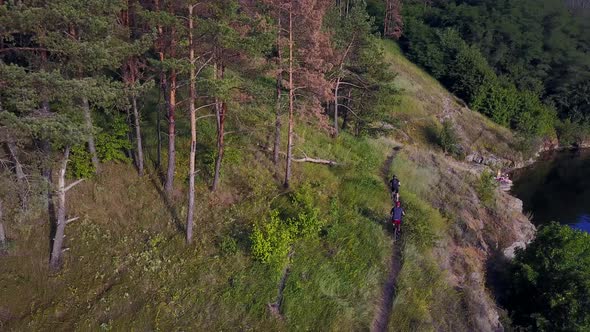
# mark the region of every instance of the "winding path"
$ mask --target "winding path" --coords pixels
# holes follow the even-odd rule
[[[371,331],[375,332],[386,331],[387,329],[392,309],[393,301],[395,297],[395,287],[398,275],[401,269],[401,253],[400,246],[394,242],[389,267],[389,273],[385,283],[383,286],[381,297],[379,301],[379,305],[375,313],[371,327]],[[397,154],[402,149],[399,146],[394,148],[392,153],[386,160],[381,171],[383,177],[387,184],[389,179],[392,164]]]

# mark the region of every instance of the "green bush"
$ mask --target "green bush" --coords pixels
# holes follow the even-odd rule
[[[580,144],[585,139],[590,136],[590,125],[577,122],[573,122],[568,119],[564,121],[557,123],[557,134],[561,145],[566,146],[572,146]]]
[[[251,248],[253,257],[262,262],[266,263],[282,261],[287,257],[289,250],[294,238],[295,231],[293,226],[279,218],[279,212],[276,210],[271,211],[269,219],[259,223],[255,224],[251,236],[252,248]]]
[[[495,190],[497,186],[497,181],[496,181],[493,173],[489,171],[484,171],[479,178],[476,186],[476,190],[480,199],[485,206],[490,207],[494,204],[495,200]]]
[[[471,104],[475,99],[481,88],[491,80],[495,79],[495,74],[479,50],[473,46],[470,47],[466,46],[459,51],[455,60],[451,65],[448,76],[452,82],[451,87],[452,91],[467,102]]]
[[[296,218],[289,218],[288,221],[295,231],[296,236],[306,237],[316,235],[318,234],[325,222],[320,217],[320,210],[315,206],[313,193],[310,186],[307,184],[301,187],[293,194],[292,199],[293,204],[298,212]]]
[[[129,128],[123,116],[115,116],[109,126],[106,130],[98,134],[96,140],[96,147],[99,158],[104,161],[115,161],[130,162],[130,159],[125,154],[125,150],[132,148],[128,136]]]
[[[505,86],[501,83],[499,79],[492,79],[485,83],[478,92],[472,104],[473,110],[477,111],[489,117],[495,122],[504,126],[509,126],[512,119],[519,110],[519,97],[518,92],[513,84],[509,84]]]
[[[252,254],[256,259],[265,263],[280,262],[284,260],[288,254],[290,246],[298,239],[309,238],[314,236],[318,236],[321,229],[325,222],[320,216],[320,211],[317,207],[313,193],[309,184],[305,184],[296,191],[290,195],[288,206],[283,207],[282,211],[275,209],[271,211],[269,220],[256,224],[251,235],[252,249]]]
[[[538,96],[534,93],[529,91],[524,91],[519,94],[519,112],[515,114],[513,127],[521,133],[531,136],[555,136],[554,124],[557,118],[556,113],[554,109],[542,103]]]
[[[443,122],[443,125],[439,133],[438,137],[439,143],[441,147],[445,153],[449,153],[455,155],[459,155],[461,152],[460,140],[456,130],[452,122],[448,120]]]
[[[96,170],[94,166],[91,161],[91,154],[87,151],[85,143],[81,145],[72,146],[70,153],[67,171],[70,177],[79,178],[91,178],[94,174]]]
[[[590,331],[590,254],[590,234],[572,229],[568,227],[553,223],[542,227],[539,231],[535,240],[525,250],[518,250],[511,271],[510,278],[511,282],[508,293],[507,306],[512,312],[514,318],[514,322],[528,329],[539,331]]]

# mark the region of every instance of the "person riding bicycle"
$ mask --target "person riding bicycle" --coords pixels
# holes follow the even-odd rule
[[[393,175],[392,179],[389,181],[392,197],[392,198],[394,201],[395,202],[399,201],[399,192],[401,183],[397,177],[395,176],[397,175]]]
[[[401,206],[401,202],[398,200],[393,208],[392,207],[391,214],[392,222],[394,226],[398,233],[400,232],[401,228],[402,219],[405,214],[404,210]]]

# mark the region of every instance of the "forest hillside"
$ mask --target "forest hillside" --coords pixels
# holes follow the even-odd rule
[[[552,144],[581,144],[586,142],[588,103],[581,94],[574,97],[577,112],[563,112],[555,101],[563,90],[546,90],[544,76],[531,83],[538,91],[524,89],[510,70],[502,74],[486,58],[485,49],[455,32],[436,33],[423,16],[447,12],[440,3],[306,0],[125,1],[115,0],[0,1],[0,298],[0,330],[284,330],[499,331],[530,323],[498,305],[486,271],[490,262],[503,262],[535,237],[535,228],[522,212],[522,202],[498,189],[492,173],[526,164],[542,149]],[[394,240],[390,217],[389,181],[394,174],[401,179],[401,202],[406,212],[401,238]],[[451,58],[419,57],[439,47],[430,45],[432,35],[439,43],[451,38],[457,47],[442,52]],[[426,59],[447,61],[453,72],[439,72]],[[508,110],[496,98],[513,98]]]

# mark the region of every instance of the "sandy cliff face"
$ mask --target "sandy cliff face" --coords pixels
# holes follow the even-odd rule
[[[495,202],[485,206],[474,189],[481,173],[488,167],[483,164],[470,162],[461,162],[440,154],[409,148],[407,152],[408,159],[421,167],[426,167],[436,174],[436,181],[430,184],[428,198],[433,206],[437,207],[449,220],[448,236],[440,241],[436,254],[443,269],[448,272],[448,280],[462,295],[470,327],[478,331],[503,331],[497,306],[486,286],[486,266],[489,260],[500,255],[513,258],[515,248],[524,246],[534,238],[535,227],[522,212],[522,201],[504,192],[497,189]]]

